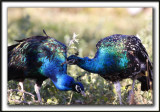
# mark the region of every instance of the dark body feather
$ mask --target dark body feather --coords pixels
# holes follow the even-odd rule
[[[150,87],[149,82],[152,81],[152,64],[146,51],[140,40],[136,36],[132,35],[126,35],[116,34],[107,37],[99,41],[96,46],[97,47],[97,51],[95,57],[92,59],[87,58],[89,57],[81,58],[74,55],[68,57],[67,61],[75,60],[73,64],[77,64],[80,67],[90,72],[97,73],[102,77],[107,80],[114,82],[120,81],[126,78],[138,79],[142,84],[141,89],[144,91],[150,89]],[[148,66],[148,75],[147,77],[145,73],[147,70],[147,64]],[[149,60],[148,61],[148,62],[145,61]]]
[[[57,52],[60,52],[64,57],[65,60],[66,56],[66,46],[63,44],[54,39],[54,38],[42,36],[36,36],[21,40],[18,40],[19,44],[13,45],[8,47],[8,80],[14,79],[15,80],[22,81],[26,78],[36,79],[36,82],[41,85],[44,80],[48,78],[48,76],[47,75],[42,73],[41,70],[41,66],[46,62],[42,62],[40,59],[44,57],[49,58],[47,59],[52,59],[54,58],[54,54],[58,51],[55,50],[61,50]],[[65,66],[64,64],[62,68],[66,68],[66,64]],[[66,71],[65,69],[64,72]]]

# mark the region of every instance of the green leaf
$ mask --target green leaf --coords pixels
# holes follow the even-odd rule
[[[15,99],[19,100],[20,98],[20,96],[15,96]]]

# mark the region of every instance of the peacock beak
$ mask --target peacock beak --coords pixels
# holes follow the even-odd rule
[[[60,65],[69,64],[71,65],[75,63],[75,61],[76,60],[72,59],[68,61],[67,60]]]
[[[86,95],[84,91],[81,91],[81,93],[83,96],[87,96]]]
[[[61,66],[65,64],[68,64],[70,62],[66,61],[62,63]]]

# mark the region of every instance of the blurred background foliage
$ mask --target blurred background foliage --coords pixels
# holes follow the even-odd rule
[[[79,50],[79,56],[82,57],[88,56],[91,58],[95,56],[96,50],[96,43],[101,39],[107,36],[114,34],[137,35],[141,40],[146,49],[149,55],[152,62],[152,8],[8,8],[8,46],[17,43],[13,40],[17,40],[33,36],[40,35],[44,35],[42,30],[45,29],[45,30],[49,36],[53,37],[59,41],[64,43],[68,45],[71,39],[74,32],[78,34],[79,44],[75,43],[74,45],[78,50],[69,48],[68,52],[68,56],[75,53]],[[77,66],[73,65],[72,66],[68,65],[68,74],[76,79],[80,75],[84,75],[81,79],[84,86],[87,97],[84,97],[77,93],[74,93],[70,91],[60,91],[56,89],[52,82],[48,79],[43,82],[41,90],[41,95],[44,105],[48,105],[63,104],[67,105],[74,104],[119,104],[118,98],[115,91],[113,84],[110,82],[105,80],[96,74],[90,73],[85,71],[81,69]],[[146,92],[140,91],[140,83],[136,80],[135,91],[135,104],[153,104],[152,89]],[[122,102],[127,105],[127,100],[128,92],[131,88],[132,80],[126,79],[121,82],[122,88]],[[24,88],[26,91],[36,95],[34,91],[34,80],[30,80],[26,79],[24,82]],[[22,95],[22,94],[15,92],[11,92],[8,96],[12,99],[20,100]],[[14,81],[8,81],[8,89],[18,89],[18,82]],[[12,105],[17,104],[13,101],[9,99],[8,104]],[[26,101],[31,101],[31,97],[26,95]]]

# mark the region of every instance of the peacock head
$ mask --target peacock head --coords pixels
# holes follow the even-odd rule
[[[74,82],[76,83],[72,86],[72,90],[78,93],[80,93],[84,96],[86,96],[84,90],[83,84],[79,82]]]
[[[67,58],[67,62],[65,63],[72,65],[73,64],[77,64],[79,59],[78,59],[77,55],[72,55]]]

